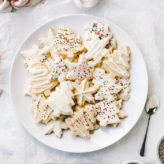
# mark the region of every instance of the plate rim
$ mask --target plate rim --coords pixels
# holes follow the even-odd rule
[[[12,104],[17,117],[18,117],[18,121],[20,122],[23,127],[31,136],[42,144],[54,149],[70,153],[81,153],[94,152],[108,147],[118,142],[129,134],[130,131],[135,127],[142,115],[147,98],[148,94],[148,89],[149,85],[148,78],[148,73],[146,63],[144,58],[141,52],[136,43],[137,42],[134,42],[130,35],[123,29],[118,25],[109,19],[97,16],[90,14],[73,14],[65,15],[64,13],[64,15],[53,18],[50,20],[36,27],[24,37],[26,38],[22,41],[21,40],[20,45],[16,51],[15,50],[14,56],[12,60],[10,69],[9,74],[9,95],[10,101]],[[12,76],[13,70],[17,56],[18,56],[20,51],[22,47],[31,35],[32,35],[45,25],[50,23],[54,21],[59,19],[68,17],[72,17],[73,16],[83,16],[90,17],[101,20],[104,22],[108,22],[119,29],[119,30],[123,32],[127,35],[128,39],[134,43],[138,50],[141,55],[145,69],[146,77],[145,76],[146,84],[146,91],[143,106],[142,104],[142,109],[137,120],[132,126],[131,128],[127,130],[125,134],[124,134],[111,144],[108,144],[99,148],[95,149],[94,148],[86,151],[75,151],[63,149],[58,147],[56,148],[53,146],[47,143],[36,136],[34,135],[33,134],[29,128],[27,128],[20,116],[18,110],[16,110],[16,106],[13,100],[11,85],[12,87]]]

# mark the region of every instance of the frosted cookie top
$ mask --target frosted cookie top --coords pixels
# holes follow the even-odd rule
[[[112,79],[110,76],[110,74],[104,73],[106,72],[102,69],[98,68],[97,67],[93,75],[93,77],[94,77],[92,82],[97,86],[101,87],[100,88],[100,89],[95,95],[95,99],[97,100],[101,100],[108,99],[110,101],[114,101],[117,95],[117,93],[118,93],[124,88],[119,84],[118,84],[116,79]]]
[[[91,38],[92,34],[95,34],[96,35],[101,39],[109,37],[112,38],[112,34],[109,29],[109,26],[101,22],[92,22],[94,23],[87,24],[85,27],[85,32],[86,30],[85,36],[85,40],[88,41],[92,39],[92,36]]]
[[[95,105],[97,112],[97,118],[100,122],[100,126],[105,126],[111,124],[116,124],[120,123],[120,120],[118,116],[120,106],[119,102],[115,101],[116,102],[110,102],[109,100],[106,100],[102,101],[98,103]]]
[[[72,115],[73,113],[73,111],[71,107],[74,105],[73,96],[74,96],[72,91],[73,89],[72,84],[71,86],[70,82],[62,82],[56,89],[55,91],[51,93],[50,97],[45,101],[45,104],[49,106],[53,111],[55,117],[59,117],[61,114],[66,115]]]
[[[66,119],[66,123],[69,128],[70,128],[71,132],[72,135],[75,136],[82,136],[80,137],[90,138],[90,130],[94,130],[94,127],[96,123],[96,119],[95,118],[97,114],[97,113],[94,106],[92,105],[88,105],[83,108],[81,108],[77,113],[76,111],[73,117],[74,118],[70,118]]]
[[[65,55],[69,58],[72,58],[76,56],[77,55],[76,53],[83,51],[84,47],[82,44],[82,40],[80,36],[75,34],[75,33],[68,28],[63,27],[59,27],[57,31],[55,42],[55,52],[59,54]]]
[[[85,27],[85,31],[84,40],[85,42],[90,41],[94,38],[92,37],[96,35],[100,40],[106,38],[108,38],[108,42],[107,46],[110,52],[111,51],[115,48],[116,48],[116,41],[113,37],[113,35],[110,31],[109,26],[101,22],[92,22],[94,23],[87,24]]]
[[[84,79],[92,79],[92,77],[93,67],[89,65],[87,61],[84,56],[84,54],[81,54],[79,57],[78,63],[69,63],[68,70],[67,79],[72,80],[78,82]]]
[[[86,59],[90,59],[94,60],[89,62],[89,63],[91,66],[95,66],[96,64],[100,63],[102,58],[109,53],[109,50],[105,48],[109,41],[109,37],[104,38],[100,40],[97,35],[93,35],[91,40],[89,41],[84,41],[84,45],[87,50],[87,53],[85,53],[85,57]]]
[[[34,103],[31,106],[31,108],[34,114],[34,119],[35,117],[36,122],[39,122],[47,124],[49,121],[54,119],[54,115],[52,110],[49,108],[50,107],[44,104],[46,99],[44,95],[43,94],[39,94],[41,95],[37,95],[34,99]]]
[[[80,85],[76,84],[74,84],[75,92],[75,97],[77,97],[77,103],[80,105],[84,105],[86,101],[87,102],[92,103],[94,102],[94,98],[93,95],[99,88],[98,86],[94,86],[90,87],[89,85],[89,81],[88,83],[87,79],[84,79],[81,83]]]
[[[111,55],[107,55],[109,56],[103,61],[103,67],[106,71],[110,73],[112,77],[116,77],[117,75],[117,77],[128,78],[129,76],[129,71],[128,71],[130,67],[130,62],[129,64],[130,58],[130,50],[128,46],[121,46],[116,50],[114,50],[114,51]]]
[[[55,82],[51,82],[49,78],[50,70],[46,67],[47,66],[43,63],[38,62],[36,63],[31,64],[28,68],[29,78],[29,85],[28,89],[27,94],[38,94],[46,92],[48,90],[50,90],[56,86],[58,84]]]
[[[47,58],[47,54],[43,54],[39,52],[41,52],[41,49],[36,45],[35,44],[32,48],[32,49],[22,51],[21,54],[24,58],[24,63],[27,68],[33,64],[34,63],[39,62],[43,63]]]
[[[65,122],[63,122],[60,120],[54,120],[49,123],[48,124],[46,127],[44,134],[48,135],[49,134],[53,133],[59,138],[61,138],[63,133],[64,128],[65,129],[69,129],[68,128]]]
[[[50,75],[51,80],[53,80],[64,81],[66,77],[68,70],[68,61],[64,60],[63,60],[61,56],[58,56],[56,55],[53,63],[51,63],[52,67]]]

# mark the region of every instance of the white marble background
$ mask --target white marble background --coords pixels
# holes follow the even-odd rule
[[[152,164],[158,164],[159,162],[156,153],[157,144],[162,135],[164,135],[164,125],[163,121],[164,113],[164,106],[162,100],[164,96],[164,67],[163,69],[164,61],[164,0],[103,0],[95,7],[91,9],[79,10],[71,0],[47,0],[39,4],[35,7],[21,10],[11,13],[0,14],[0,88],[3,88],[4,92],[0,98],[0,163],[4,164],[13,163],[23,164],[62,163],[97,163],[120,164],[124,161],[130,159],[137,159]],[[139,156],[139,152],[143,139],[146,126],[147,118],[146,114],[144,113],[135,127],[129,134],[117,143],[100,151],[90,153],[80,154],[67,153],[52,149],[40,143],[27,133],[20,123],[16,115],[9,99],[9,89],[8,85],[9,79],[9,72],[11,64],[15,51],[27,34],[35,28],[58,16],[72,14],[75,13],[85,13],[107,18],[114,22],[127,32],[134,40],[142,52],[146,62],[149,74],[149,80],[150,84],[149,89],[149,94],[157,94],[162,102],[159,110],[152,118],[150,125],[146,149],[146,155],[144,158]]]

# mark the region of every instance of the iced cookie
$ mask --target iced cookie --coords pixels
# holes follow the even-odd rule
[[[95,22],[88,24],[85,28],[85,37],[84,41],[86,41],[84,42],[92,40],[92,36],[93,34],[98,36],[100,38],[98,39],[109,38],[109,42],[107,43],[107,47],[109,50],[110,53],[115,47],[116,49],[116,41],[113,37],[113,35],[110,31],[109,26],[101,22]]]
[[[102,101],[96,104],[95,105],[97,112],[97,119],[100,123],[100,126],[105,126],[109,125],[116,124],[120,123],[120,120],[118,116],[121,103],[118,101],[116,101],[112,102],[108,100],[103,100],[105,101]]]
[[[110,73],[112,77],[120,77],[125,78],[129,77],[129,73],[128,71],[130,67],[130,63],[129,65],[130,59],[130,50],[128,46],[120,46],[117,50],[113,50],[115,51],[110,55],[108,55],[108,56],[103,62],[103,67],[106,71]]]
[[[61,138],[63,133],[64,128],[65,129],[69,129],[68,128],[65,122],[63,122],[59,120],[54,120],[50,122],[49,122],[46,127],[44,134],[48,135],[49,134],[53,133],[53,131],[55,135],[59,138]]]
[[[84,46],[83,46],[81,37],[78,35],[77,35],[72,31],[68,28],[64,27],[61,27],[57,29],[57,32],[55,42],[55,52],[58,54],[65,55],[69,58],[71,58],[75,57],[78,53],[83,51],[84,50]]]
[[[92,38],[91,40],[86,42],[84,40],[84,45],[87,50],[87,53],[85,53],[85,58],[89,60],[93,60],[88,62],[91,66],[95,66],[96,64],[100,63],[101,59],[109,53],[109,50],[105,48],[107,44],[108,43],[110,38],[108,37],[104,38],[100,40],[98,36],[94,34],[92,34]]]
[[[39,39],[40,47],[40,52],[41,54],[45,54],[49,53],[53,56],[54,55],[55,43],[56,36],[55,32],[51,27],[48,31],[47,36],[45,37],[43,37]]]
[[[94,96],[91,94],[93,94],[100,88],[96,86],[94,86],[90,87],[89,85],[89,81],[88,83],[87,79],[85,79],[80,83],[82,84],[77,85],[79,84],[74,84],[75,92],[75,94],[74,94],[77,99],[77,103],[80,105],[84,105],[84,104],[86,101],[90,103],[94,102]]]
[[[81,55],[80,55],[78,63],[70,63],[68,68],[67,79],[72,80],[78,82],[84,79],[92,79],[92,75],[93,67],[89,66],[86,60],[85,59],[83,54]]]
[[[57,81],[51,82],[49,76],[50,72],[49,70],[44,63],[33,63],[33,64],[29,66],[27,70],[28,70],[29,76],[29,85],[27,93],[29,93],[29,95],[33,94],[37,94],[44,93],[46,94],[49,89],[49,91],[57,85]]]
[[[56,86],[56,90],[52,92],[51,92],[50,96],[45,102],[45,104],[49,106],[52,109],[55,116],[55,117],[59,117],[61,114],[64,115],[72,115],[73,113],[72,106],[74,105],[73,96],[74,96],[72,92],[73,88],[71,84],[69,83],[71,82],[62,82],[57,88]]]
[[[95,100],[101,100],[108,99],[110,101],[114,101],[115,99],[116,94],[122,90],[122,87],[120,85],[116,84],[116,80],[111,78],[109,74],[106,74],[104,70],[99,68],[96,68],[96,69],[93,75],[93,80],[92,82],[96,85],[94,86],[98,86],[100,87],[99,91],[95,94]]]
[[[61,82],[65,80],[67,72],[68,72],[68,61],[64,60],[63,60],[61,56],[56,55],[55,59],[54,60],[51,65],[52,65],[50,76],[51,80],[57,80]]]
[[[130,89],[131,91],[130,84],[130,79],[126,79],[120,78],[118,80],[118,86],[119,84],[122,88],[122,90],[120,94],[119,93],[119,97],[123,100],[128,100],[129,99]]]
[[[27,50],[21,52],[21,54],[24,58],[24,63],[26,67],[27,68],[33,64],[37,62],[37,63],[41,62],[42,63],[46,60],[48,56],[45,54],[40,54],[40,50],[38,46],[36,45],[34,45],[31,49]]]
[[[36,96],[34,100],[34,102],[31,106],[31,108],[34,113],[34,117],[36,121],[36,122],[40,123],[39,122],[45,123],[45,124],[49,122],[50,120],[54,119],[54,115],[52,110],[48,107],[50,106],[46,106],[44,103],[46,99],[45,98],[43,94],[39,94],[41,95]]]
[[[71,131],[71,135],[74,136],[79,136],[87,138],[90,138],[90,130],[94,130],[94,127],[96,123],[96,117],[97,113],[94,106],[92,105],[88,105],[83,108],[82,108],[77,112],[75,112],[74,116],[71,118],[66,119],[66,123],[68,127],[69,127]]]

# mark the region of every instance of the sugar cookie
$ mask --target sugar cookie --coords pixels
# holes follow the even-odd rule
[[[116,77],[116,76],[120,77],[125,78],[129,77],[129,73],[128,71],[130,67],[129,61],[130,59],[130,50],[128,46],[120,46],[117,50],[113,50],[115,51],[110,55],[108,55],[107,60],[106,58],[103,62],[103,67],[106,71],[110,73],[112,77]]]
[[[39,94],[41,95],[36,96],[34,100],[34,102],[31,106],[31,108],[34,113],[34,117],[36,121],[36,122],[40,123],[39,122],[45,123],[45,124],[49,122],[50,120],[54,119],[54,115],[52,110],[47,106],[44,103],[46,99],[43,94]]]
[[[115,99],[116,94],[122,90],[122,87],[120,85],[116,84],[116,79],[112,79],[109,74],[106,74],[104,70],[99,68],[96,68],[96,69],[93,75],[94,79],[93,77],[93,82],[95,85],[100,87],[100,89],[95,95],[95,100],[101,100],[108,99],[110,101],[114,101]]]
[[[97,112],[97,120],[101,121],[100,122],[100,126],[105,126],[109,125],[116,124],[120,123],[120,120],[118,116],[119,110],[119,106],[120,104],[118,103],[121,103],[116,101],[112,102],[108,100],[103,100],[105,101],[102,101],[96,104],[95,105]]]
[[[80,83],[82,84],[77,85],[79,84],[74,84],[75,92],[75,97],[77,97],[77,103],[80,105],[84,105],[85,101],[90,102],[88,103],[94,102],[94,98],[92,94],[96,92],[97,91],[99,87],[95,86],[89,87],[89,81],[88,83],[87,79],[85,79]]]
[[[49,134],[50,134],[54,132],[55,135],[59,138],[61,138],[63,133],[64,128],[65,129],[69,129],[68,128],[65,122],[63,122],[59,120],[55,120],[51,121],[51,122],[47,124],[44,134],[48,135]]]
[[[74,96],[72,92],[73,88],[71,84],[69,83],[71,82],[62,82],[58,87],[57,86],[55,91],[51,92],[50,96],[45,102],[45,104],[49,106],[52,109],[55,116],[55,117],[59,117],[61,114],[66,115],[72,115],[73,113],[72,106],[74,105],[73,96]]]
[[[83,54],[81,55],[80,55],[78,63],[71,63],[69,64],[69,68],[67,76],[67,79],[79,82],[80,81],[86,78],[87,79],[92,79],[92,77],[93,67],[89,66],[86,60],[85,59]]]
[[[86,106],[77,112],[75,112],[74,116],[71,118],[66,119],[66,123],[68,127],[69,127],[71,131],[71,135],[74,136],[79,136],[87,138],[90,138],[90,130],[94,130],[94,127],[96,123],[96,118],[95,118],[97,113],[94,106],[92,105],[88,105]]]
[[[50,72],[44,63],[41,63],[37,62],[39,63],[34,63],[29,66],[27,70],[28,70],[29,74],[29,88],[28,92],[31,94],[38,94],[46,92],[47,90],[51,90],[53,88],[57,85],[57,82],[56,81],[52,82],[50,81],[49,76]]]

